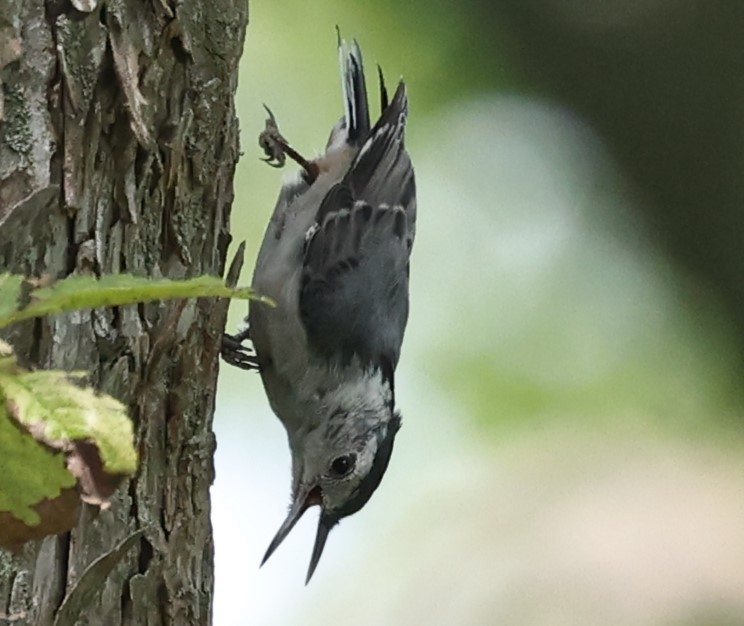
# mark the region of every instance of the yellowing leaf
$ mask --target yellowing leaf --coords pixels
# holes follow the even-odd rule
[[[41,519],[36,510],[32,508],[43,500],[57,498],[63,489],[74,486],[76,481],[66,468],[64,455],[56,453],[46,448],[23,429],[18,426],[6,411],[4,403],[0,403],[0,512],[6,511],[29,526],[41,524]]]
[[[129,474],[135,472],[137,460],[133,444],[134,438],[132,424],[126,413],[126,408],[117,400],[109,396],[96,393],[93,389],[80,387],[72,383],[68,373],[42,370],[11,376],[0,375],[0,387],[16,420],[34,434],[36,438],[53,448],[68,449],[71,441],[89,441],[98,448],[105,472],[112,474]]]
[[[82,375],[53,371],[28,372],[18,366],[7,344],[0,341],[0,546],[15,548],[25,541],[68,530],[75,522],[81,499],[104,507],[123,477],[130,475],[137,469],[137,459],[132,424],[123,405],[114,398],[77,385],[72,381]]]

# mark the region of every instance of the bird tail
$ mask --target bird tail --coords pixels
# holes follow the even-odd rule
[[[347,130],[347,139],[349,143],[358,144],[366,139],[370,131],[370,119],[368,98],[361,51],[357,42],[353,39],[350,44],[342,39],[338,34],[338,45],[345,110],[345,115]]]

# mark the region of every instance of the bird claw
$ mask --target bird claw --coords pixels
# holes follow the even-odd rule
[[[258,142],[267,157],[259,159],[276,168],[280,168],[284,166],[286,162],[286,155],[285,148],[287,142],[279,131],[277,122],[272,111],[265,104],[263,105],[269,116],[266,120],[265,125],[265,129],[259,135]]]
[[[247,370],[259,370],[258,358],[253,349],[243,345],[243,342],[250,337],[249,329],[245,329],[235,335],[223,334],[221,345],[221,355],[224,361],[236,367]]]
[[[283,154],[276,156],[271,156],[263,158],[258,159],[266,163],[271,167],[275,168],[279,168],[283,167],[286,161],[285,155]]]
[[[265,128],[259,135],[258,142],[267,158],[259,158],[273,168],[280,168],[284,166],[288,157],[303,168],[305,180],[311,185],[319,175],[319,169],[317,164],[306,159],[293,148],[281,134],[273,112],[265,104],[263,105],[269,116],[265,122]]]

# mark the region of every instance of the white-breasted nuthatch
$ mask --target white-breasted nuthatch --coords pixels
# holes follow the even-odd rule
[[[380,70],[381,117],[371,127],[362,56],[356,41],[349,44],[338,39],[346,114],[332,130],[324,155],[310,161],[301,157],[281,135],[271,112],[259,141],[270,164],[280,168],[288,157],[303,167],[298,179],[283,185],[260,250],[253,278],[254,290],[275,300],[275,308],[251,302],[247,330],[233,337],[226,336],[222,353],[228,361],[245,368],[258,367],[271,407],[287,430],[292,459],[292,501],[288,515],[267,550],[262,565],[276,549],[309,506],[320,505],[320,518],[306,582],[310,579],[320,559],[329,531],[339,520],[360,510],[377,488],[387,468],[401,419],[395,407],[394,377],[408,316],[409,259],[414,239],[416,210],[414,171],[403,142],[408,108],[406,86],[401,80],[390,102]],[[256,355],[247,353],[240,342],[250,336]]]

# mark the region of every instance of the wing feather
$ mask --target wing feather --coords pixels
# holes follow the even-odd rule
[[[300,293],[300,312],[311,350],[326,359],[348,360],[355,356],[365,364],[394,370],[398,360],[408,315],[408,265],[415,232],[415,181],[412,165],[404,146],[405,126],[408,106],[405,84],[401,81],[392,99],[367,137],[343,179],[328,192],[319,208],[305,246]]]

